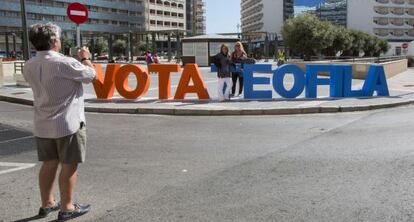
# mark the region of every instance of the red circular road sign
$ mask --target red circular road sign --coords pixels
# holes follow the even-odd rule
[[[74,2],[69,5],[67,9],[67,14],[70,20],[79,25],[87,21],[88,17],[88,10],[85,5],[82,4],[78,2]]]
[[[403,49],[407,49],[409,45],[408,43],[403,43],[402,46]]]

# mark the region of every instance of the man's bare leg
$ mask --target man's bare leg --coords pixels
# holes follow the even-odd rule
[[[42,204],[42,208],[48,208],[54,206],[53,187],[59,163],[59,161],[57,160],[52,160],[50,161],[44,161],[39,172],[39,185],[41,196]]]
[[[59,182],[61,201],[61,211],[71,211],[75,210],[73,203],[73,194],[74,188],[76,184],[77,178],[77,168],[78,164],[77,163],[73,164],[69,164],[61,163],[62,166],[59,178]]]

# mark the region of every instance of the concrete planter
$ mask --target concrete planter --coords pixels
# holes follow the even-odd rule
[[[0,61],[0,86],[3,86],[6,81],[11,80],[12,80],[14,73],[14,61]]]

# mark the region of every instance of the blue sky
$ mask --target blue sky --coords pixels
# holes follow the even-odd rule
[[[206,11],[207,23],[206,21],[207,29],[207,33],[211,34],[214,33],[222,33],[237,32],[237,26],[240,22],[240,0],[206,0]],[[313,6],[319,2],[324,0],[295,0],[295,5],[302,6]],[[279,1],[281,0],[274,0]]]

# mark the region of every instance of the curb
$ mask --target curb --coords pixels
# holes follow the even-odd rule
[[[331,113],[356,112],[392,108],[414,104],[414,98],[406,101],[385,103],[371,105],[339,106],[321,106],[311,107],[289,108],[275,108],[265,109],[261,108],[253,109],[248,109],[244,108],[238,109],[193,109],[161,108],[119,108],[107,107],[85,106],[85,112],[98,113],[141,114],[146,115],[150,114],[157,115],[193,116],[231,116],[248,115],[252,116],[257,115],[289,115],[306,114]],[[33,100],[17,97],[0,95],[0,101],[33,106]]]

